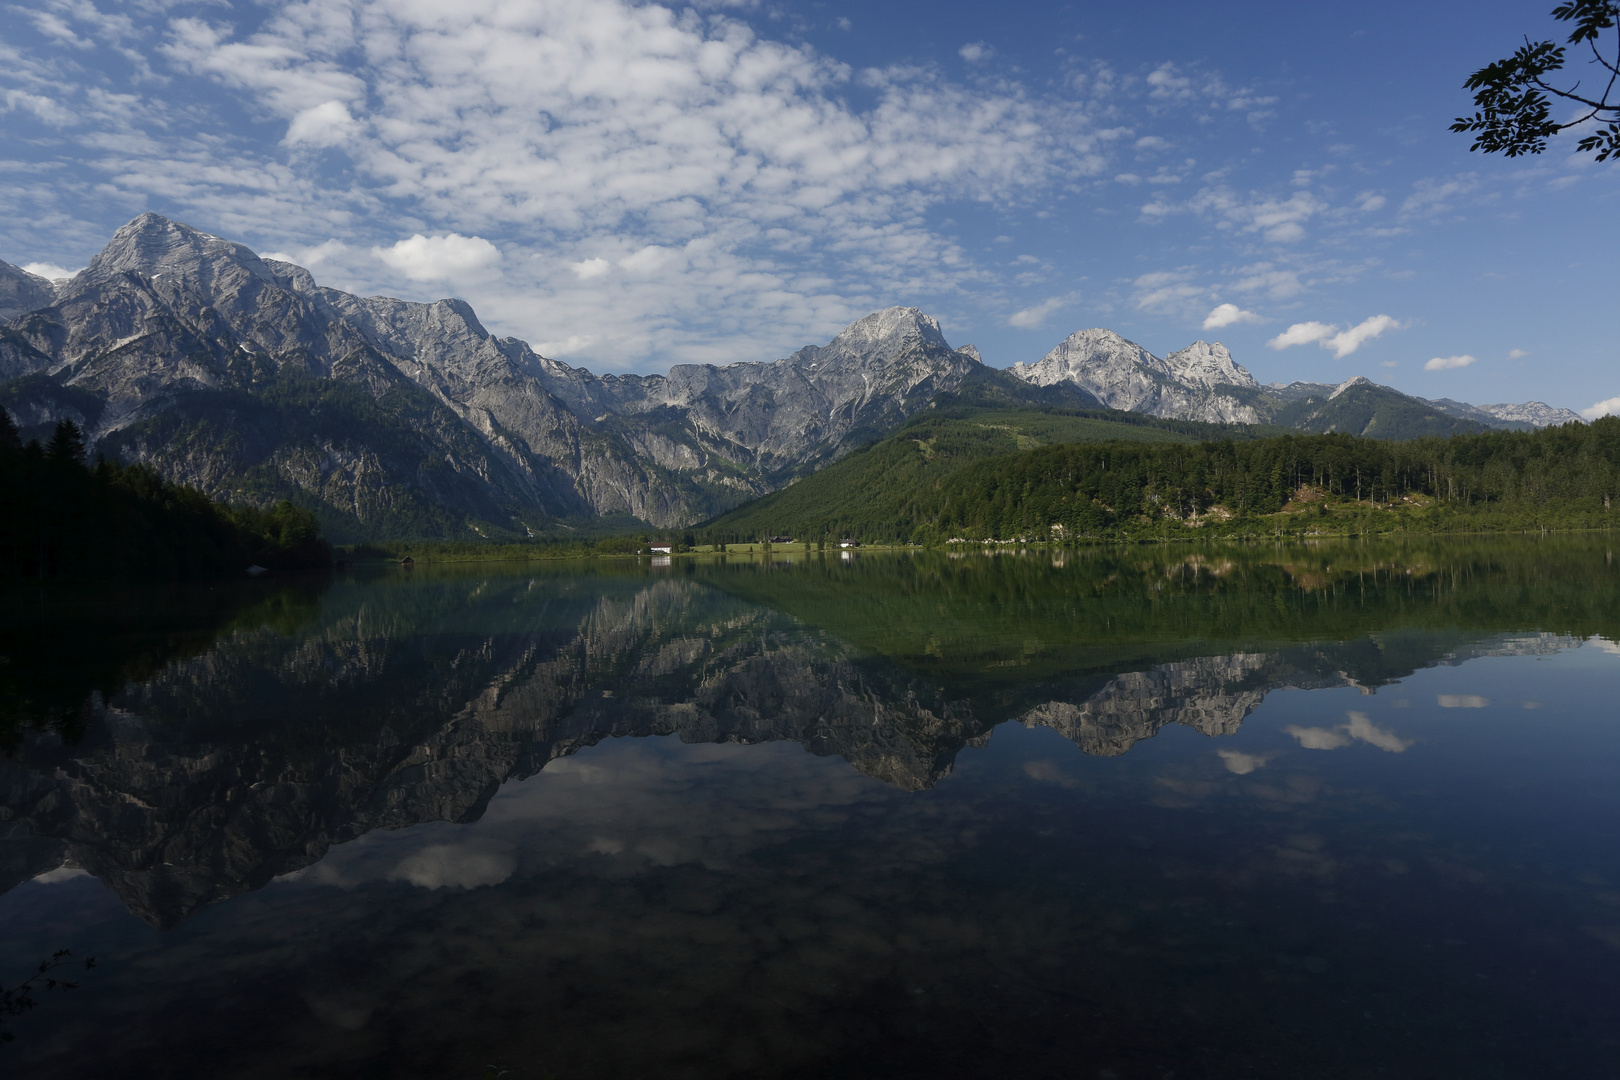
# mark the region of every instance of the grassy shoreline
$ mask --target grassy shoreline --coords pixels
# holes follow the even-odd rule
[[[1112,546],[1330,540],[1379,537],[1424,538],[1586,534],[1614,532],[1620,524],[1603,512],[1596,521],[1497,519],[1495,515],[1434,514],[1421,511],[1381,509],[1325,516],[1290,510],[1263,518],[1191,525],[1171,520],[1112,535],[1059,538],[956,538],[924,544],[896,541],[862,542],[857,548],[841,549],[836,541],[786,544],[748,543],[700,544],[669,552],[652,552],[646,544],[585,547],[577,543],[509,543],[466,541],[390,541],[353,545],[336,549],[340,564],[367,565],[434,563],[622,560],[658,558],[676,560],[715,559],[736,556],[828,556],[930,550],[963,552],[1026,549],[1066,550]]]

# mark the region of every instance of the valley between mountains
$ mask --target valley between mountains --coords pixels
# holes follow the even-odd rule
[[[1162,359],[1107,329],[1079,330],[1035,363],[999,369],[983,364],[974,346],[952,347],[935,320],[915,308],[895,307],[859,319],[830,340],[772,361],[673,367],[667,375],[599,375],[538,354],[525,342],[488,333],[469,304],[451,298],[426,305],[320,287],[307,270],[149,212],[131,222],[74,278],[53,283],[0,261],[0,402],[26,438],[43,437],[63,418],[81,426],[92,453],[148,465],[215,498],[262,504],[285,498],[315,510],[333,540],[418,537],[507,539],[637,524],[673,529],[706,520],[834,463],[925,410],[943,406],[1088,414],[1104,438],[1119,437],[1114,418],[1190,421],[1170,436],[1209,438],[1266,427],[1400,439],[1503,428],[1525,430],[1580,420],[1575,413],[1538,403],[1480,406],[1415,398],[1360,377],[1338,384],[1261,384],[1218,343],[1197,342]]]

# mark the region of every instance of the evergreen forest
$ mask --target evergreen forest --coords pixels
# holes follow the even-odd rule
[[[1611,504],[1620,491],[1620,417],[1527,432],[1495,431],[1397,441],[1336,435],[1267,434],[1262,428],[1198,440],[1174,429],[1142,427],[1130,441],[1112,436],[1096,442],[1046,416],[966,414],[921,417],[816,475],[716,519],[699,532],[715,542],[735,542],[775,534],[809,542],[848,537],[865,542],[920,543],[1011,541],[1091,542],[1165,537],[1612,528]]]
[[[284,500],[268,509],[215,503],[200,491],[164,480],[157,472],[141,464],[123,465],[102,458],[87,465],[82,433],[70,419],[59,422],[47,444],[34,440],[23,444],[11,419],[0,409],[0,580],[84,579],[103,580],[189,579],[242,575],[254,566],[277,571],[330,566],[332,553],[313,514]]]

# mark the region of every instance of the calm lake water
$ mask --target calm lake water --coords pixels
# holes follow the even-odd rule
[[[8,1023],[0,1074],[43,1077],[596,1077],[1584,1078],[1620,1076],[1620,581],[1610,537],[1307,545],[1135,548],[1063,553],[778,558],[774,561],[489,564],[178,590],[24,591],[0,595],[0,984],[60,947],[99,958],[81,986]]]

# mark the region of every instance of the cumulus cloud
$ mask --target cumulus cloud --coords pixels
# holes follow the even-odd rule
[[[1256,313],[1244,310],[1231,303],[1222,303],[1214,308],[1205,318],[1201,328],[1207,331],[1220,329],[1234,324],[1264,321]]]
[[[304,144],[317,147],[330,147],[338,145],[354,135],[358,126],[348,109],[343,103],[333,100],[305,109],[293,117],[283,142],[287,145]]]
[[[1508,354],[1508,359],[1520,359],[1529,355],[1529,353],[1522,349],[1514,348]]]
[[[1307,222],[1328,209],[1329,205],[1308,191],[1297,191],[1285,198],[1251,192],[1244,194],[1224,186],[1212,186],[1201,190],[1185,203],[1179,204],[1160,199],[1141,207],[1142,220],[1149,222],[1160,221],[1180,212],[1191,212],[1214,218],[1218,229],[1260,234],[1267,241],[1280,244],[1289,244],[1305,238]]]
[[[1477,362],[1477,358],[1471,355],[1463,354],[1446,357],[1434,357],[1425,362],[1424,371],[1436,371],[1456,369],[1466,367]]]
[[[1333,349],[1336,358],[1343,358],[1357,351],[1365,342],[1376,338],[1386,331],[1400,329],[1402,324],[1388,315],[1375,315],[1333,336],[1322,342],[1323,347]]]
[[[959,55],[965,60],[971,63],[976,63],[991,58],[995,52],[994,48],[983,42],[974,42],[962,46],[958,51]]]
[[[1342,330],[1336,325],[1313,321],[1295,324],[1267,342],[1268,347],[1278,351],[1294,346],[1315,343],[1334,352],[1335,358],[1341,359],[1354,353],[1366,342],[1376,338],[1388,330],[1400,329],[1402,324],[1390,316],[1381,314],[1370,317],[1355,325]]]
[[[1323,341],[1335,334],[1338,328],[1333,325],[1312,321],[1291,325],[1284,331],[1267,342],[1268,347],[1278,351],[1294,346]]]
[[[1490,700],[1484,696],[1474,695],[1441,694],[1436,696],[1438,705],[1443,708],[1484,708],[1490,704]]]
[[[350,158],[353,181],[337,186],[295,169],[261,177],[258,200],[221,191],[219,169],[185,169],[160,182],[206,192],[226,217],[281,223],[311,219],[290,207],[319,201],[330,221],[406,219],[430,241],[436,234],[496,240],[504,254],[502,284],[469,296],[492,326],[533,339],[591,341],[606,366],[635,366],[652,359],[729,361],[812,340],[899,296],[949,295],[992,276],[924,215],[932,205],[961,198],[1003,207],[1103,171],[1107,160],[1086,103],[1008,82],[963,87],[932,68],[900,66],[854,69],[811,48],[763,38],[741,18],[629,0],[539,0],[527,4],[466,0],[451,21],[429,6],[350,0],[280,7],[241,35],[205,10],[169,21],[161,52],[181,74],[202,76],[239,95],[251,112],[285,124],[285,146],[334,149]],[[410,281],[441,280],[448,252],[384,245],[376,257]],[[962,51],[971,62],[991,58],[992,47],[976,41]],[[342,270],[358,287],[367,269],[353,260]],[[195,197],[169,190],[167,200],[180,206]],[[157,176],[156,164],[120,176]]]
[[[1580,414],[1586,419],[1593,420],[1606,415],[1620,415],[1620,395],[1598,402],[1586,409],[1580,410]]]
[[[71,278],[79,272],[67,269],[53,263],[37,262],[22,264],[21,269],[28,273],[54,281]]]
[[[1008,325],[1022,329],[1038,329],[1044,326],[1049,317],[1073,302],[1076,298],[1071,295],[1050,297],[1039,304],[1017,311],[1006,320]]]
[[[440,281],[487,272],[499,264],[502,253],[490,242],[480,237],[452,233],[441,236],[427,236],[416,234],[387,248],[373,248],[373,254],[388,266],[414,281]]]

